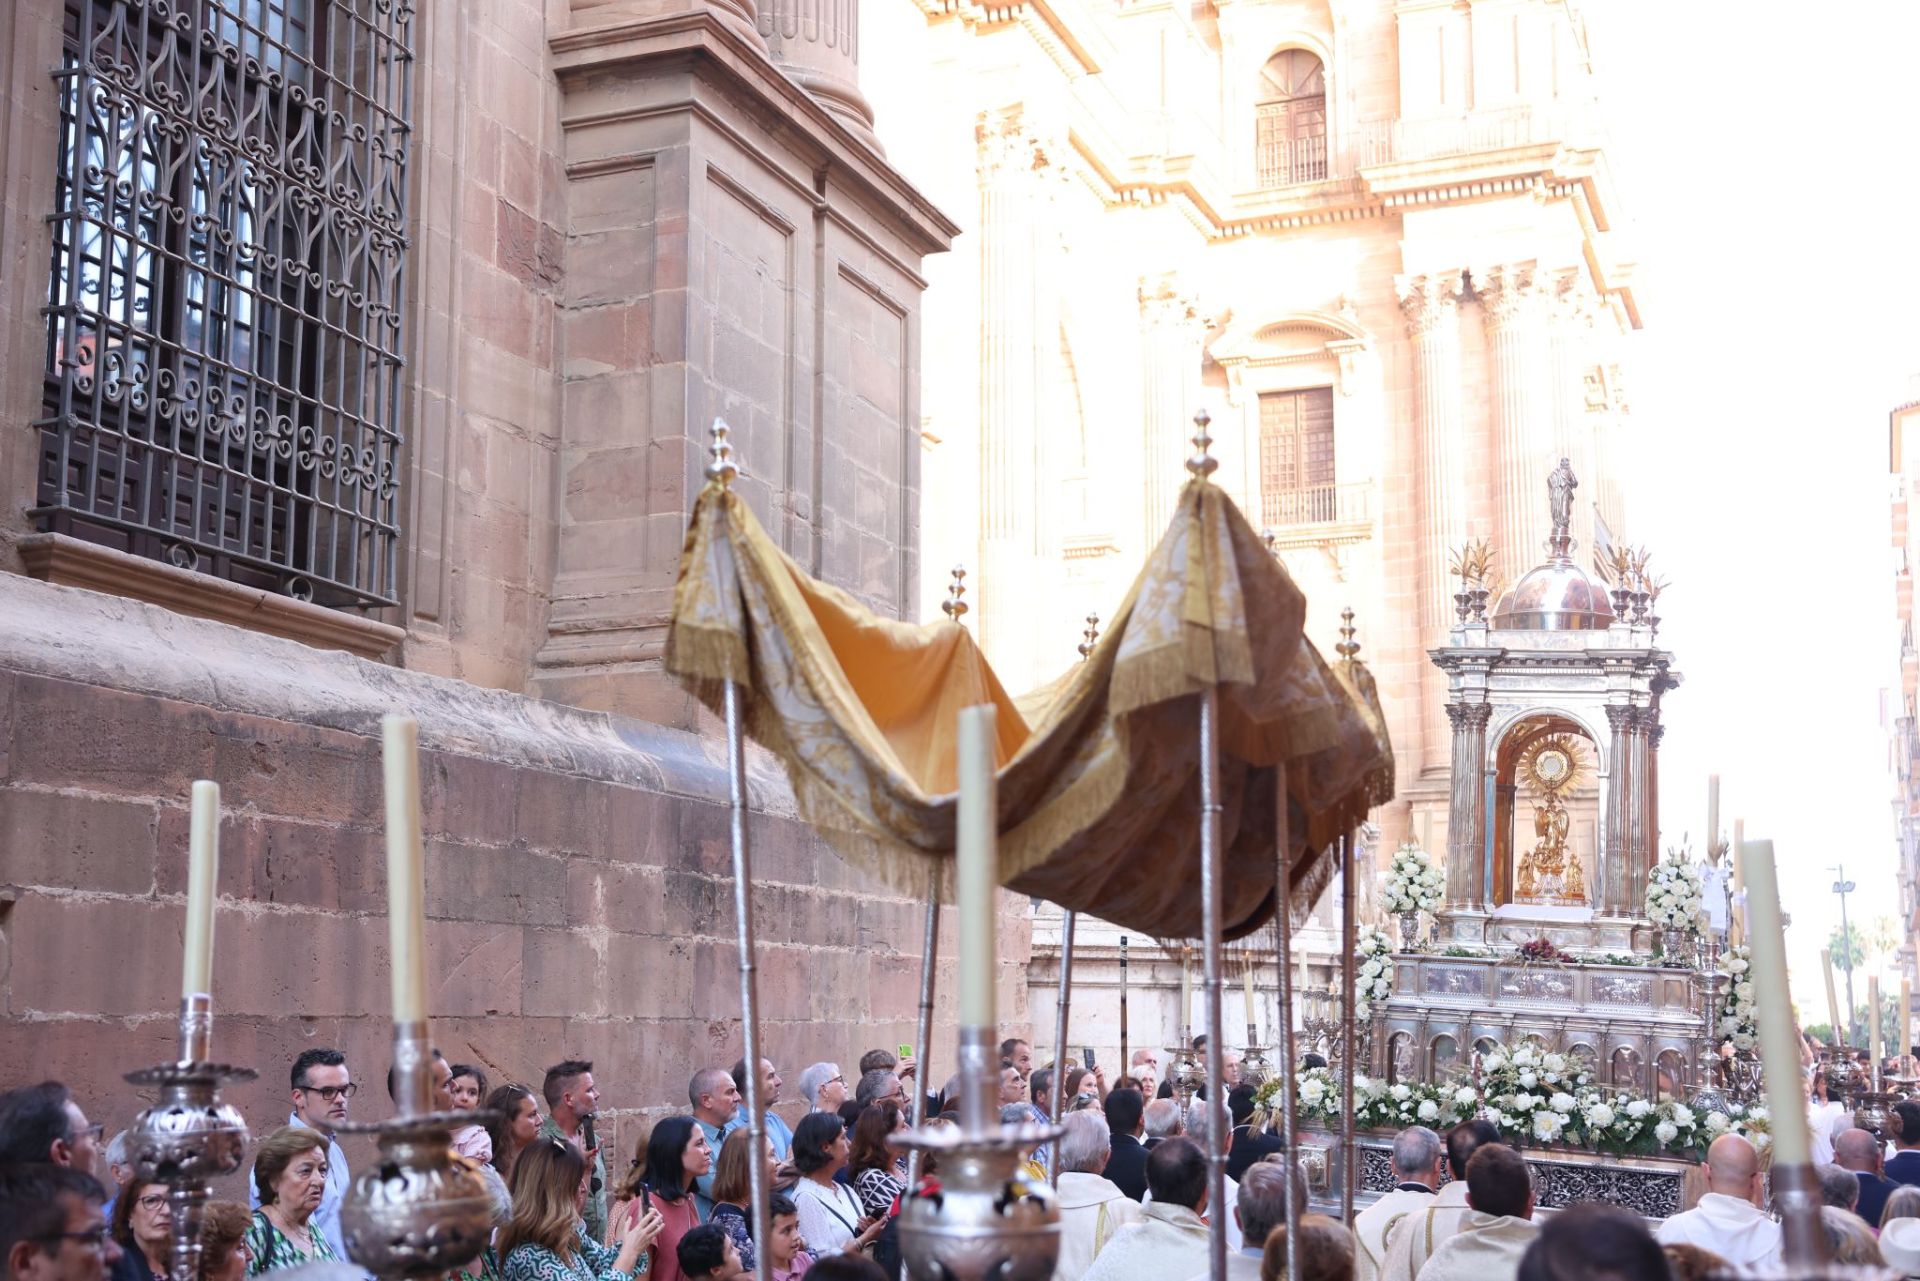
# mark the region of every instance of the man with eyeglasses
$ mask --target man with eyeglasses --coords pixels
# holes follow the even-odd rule
[[[317,1130],[328,1137],[326,1186],[322,1201],[309,1223],[321,1232],[339,1259],[348,1258],[340,1225],[340,1209],[351,1180],[345,1157],[336,1139],[336,1128],[348,1119],[349,1100],[358,1092],[358,1086],[353,1082],[343,1054],[335,1049],[316,1048],[303,1051],[294,1061],[289,1075],[293,1110],[287,1124]],[[258,1190],[249,1180],[249,1201],[252,1208],[259,1209]]]
[[[103,1127],[89,1122],[65,1085],[51,1080],[0,1094],[0,1167],[19,1165],[71,1170],[87,1177],[91,1187],[99,1161]],[[132,1281],[141,1274],[133,1257],[117,1250],[106,1262],[115,1281]]]
[[[44,1163],[0,1166],[0,1281],[104,1281],[126,1256],[112,1239],[102,1208],[104,1192],[92,1176],[71,1166]]]

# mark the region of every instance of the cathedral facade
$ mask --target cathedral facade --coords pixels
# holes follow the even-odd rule
[[[1492,598],[1547,556],[1547,478],[1564,456],[1580,481],[1570,525],[1578,561],[1603,573],[1625,533],[1625,337],[1641,324],[1581,6],[1562,0],[1213,0],[1203,4],[867,0],[867,38],[891,50],[862,73],[889,156],[962,225],[951,253],[929,263],[923,356],[924,503],[921,614],[936,607],[955,563],[968,567],[974,624],[1010,685],[1035,685],[1071,663],[1086,614],[1111,612],[1168,518],[1196,408],[1209,410],[1220,482],[1273,543],[1309,600],[1308,633],[1328,653],[1347,606],[1380,684],[1398,760],[1400,796],[1365,839],[1379,856],[1412,838],[1438,858],[1449,848],[1447,677],[1427,657],[1457,621],[1452,556],[1471,538],[1493,544]],[[1077,984],[1114,986],[1117,939],[1084,926]],[[1590,852],[1598,836],[1591,788],[1573,800],[1573,846]],[[1112,1028],[1112,998],[1087,995],[1085,1009]],[[1052,964],[1036,965],[1036,1009],[1047,1005]],[[1044,958],[1054,935],[1043,913],[1035,940]]]

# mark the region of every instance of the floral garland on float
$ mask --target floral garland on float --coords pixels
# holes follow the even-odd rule
[[[1669,966],[1684,966],[1692,963],[1692,938],[1698,935],[1703,918],[1704,887],[1700,871],[1679,852],[1670,849],[1666,857],[1654,865],[1649,874],[1645,902],[1646,913],[1653,925],[1661,930],[1663,956]]]
[[[1355,949],[1357,968],[1355,999],[1356,1019],[1363,1021],[1371,1017],[1373,1002],[1385,1002],[1391,995],[1395,967],[1392,959],[1393,947],[1386,933],[1375,926],[1363,926],[1359,929]]]
[[[1443,874],[1417,842],[1405,841],[1395,850],[1382,886],[1381,905],[1383,911],[1398,918],[1402,948],[1411,951],[1417,949],[1420,916],[1434,912],[1441,905],[1444,882]]]
[[[1721,1005],[1717,1030],[1723,1046],[1730,1045],[1734,1052],[1754,1051],[1758,1045],[1755,1015],[1755,995],[1752,981],[1750,950],[1744,943],[1730,948],[1722,963],[1729,977]]]
[[[1771,1144],[1767,1109],[1758,1106],[1699,1111],[1678,1100],[1654,1101],[1595,1083],[1584,1056],[1561,1054],[1526,1043],[1511,1050],[1498,1046],[1480,1056],[1477,1078],[1446,1083],[1390,1083],[1360,1074],[1354,1080],[1354,1122],[1359,1129],[1398,1130],[1419,1123],[1439,1130],[1476,1118],[1489,1120],[1510,1144],[1572,1148],[1625,1156],[1675,1156],[1700,1161],[1712,1140],[1725,1133],[1742,1134],[1764,1152]],[[1340,1077],[1329,1068],[1311,1068],[1296,1075],[1297,1115],[1301,1124],[1337,1128],[1340,1117]],[[1278,1125],[1280,1079],[1275,1077],[1260,1088],[1251,1125],[1256,1129]]]

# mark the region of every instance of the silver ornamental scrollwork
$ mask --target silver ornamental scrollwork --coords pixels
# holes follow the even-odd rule
[[[1424,990],[1430,994],[1459,995],[1485,995],[1485,971],[1439,966],[1426,968]]]
[[[1673,1171],[1629,1168],[1599,1164],[1531,1161],[1538,1204],[1548,1208],[1561,1208],[1582,1202],[1595,1201],[1619,1205],[1649,1218],[1664,1219],[1680,1211],[1682,1174],[1677,1168]]]
[[[1591,988],[1591,996],[1596,1003],[1619,1005],[1649,1005],[1652,1000],[1652,985],[1650,979],[1625,976],[1595,978]]]
[[[1554,972],[1528,971],[1516,973],[1503,973],[1500,980],[1500,995],[1522,999],[1549,1001],[1565,1001],[1571,998],[1573,990],[1572,981],[1566,976]]]
[[[1359,1160],[1359,1191],[1386,1193],[1392,1191],[1399,1185],[1391,1164],[1390,1153],[1377,1147],[1362,1146],[1357,1149]]]

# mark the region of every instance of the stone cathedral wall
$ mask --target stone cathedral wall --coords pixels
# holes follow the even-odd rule
[[[385,1116],[389,997],[379,715],[403,707],[421,719],[430,999],[436,1042],[450,1060],[482,1064],[492,1081],[538,1084],[543,1068],[565,1056],[591,1058],[624,1154],[655,1116],[682,1110],[691,1069],[738,1059],[740,1010],[723,755],[712,738],[416,674],[100,594],[0,576],[0,904],[0,1086],[59,1075],[112,1134],[141,1106],[121,1073],[171,1058],[185,892],[188,787],[202,776],[222,784],[224,810],[214,981],[218,1057],[261,1070],[261,1079],[229,1093],[260,1134],[286,1114],[286,1066],[306,1047],[341,1047],[363,1087],[354,1115]],[[914,1040],[923,906],[884,890],[829,849],[795,815],[783,777],[757,757],[750,763],[762,1042],[791,1084],[811,1061],[836,1060],[850,1077],[862,1051]],[[1008,1024],[1025,1025],[1026,923],[1010,909],[1002,932],[1001,1003]],[[951,1074],[955,976],[947,919],[933,1075]]]

